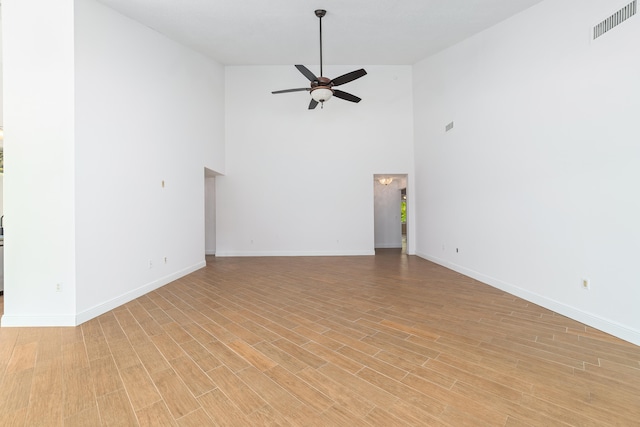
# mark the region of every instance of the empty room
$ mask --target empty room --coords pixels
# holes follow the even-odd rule
[[[638,0],[355,0],[351,1],[113,0],[1,0],[0,229],[2,283],[0,303],[0,426],[196,426],[221,425],[342,426],[633,426],[640,420],[640,222],[640,80]]]

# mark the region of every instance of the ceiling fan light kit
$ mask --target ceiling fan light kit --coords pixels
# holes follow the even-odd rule
[[[317,87],[311,90],[311,97],[317,102],[323,103],[329,99],[333,96],[333,92],[330,88],[322,87]]]
[[[314,12],[319,19],[320,47],[320,76],[317,76],[303,65],[294,65],[310,82],[310,88],[298,88],[273,91],[272,94],[277,94],[302,91],[310,91],[311,99],[308,109],[315,109],[319,102],[323,108],[324,103],[333,96],[348,101],[356,103],[360,102],[361,98],[346,92],[333,88],[340,85],[348,83],[361,77],[367,74],[364,69],[359,69],[332,79],[322,76],[323,72],[322,26],[322,19],[326,14],[326,10],[319,9]]]

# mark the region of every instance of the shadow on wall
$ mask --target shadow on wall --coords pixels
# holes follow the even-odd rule
[[[216,249],[216,179],[220,174],[212,170],[205,168],[204,172],[204,177],[205,181],[204,186],[205,192],[204,196],[205,200],[205,255],[215,255]]]

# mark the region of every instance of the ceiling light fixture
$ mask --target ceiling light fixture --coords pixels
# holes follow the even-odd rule
[[[323,103],[324,102],[331,98],[333,94],[333,90],[329,89],[331,88],[320,86],[314,87],[316,88],[311,89],[311,97],[317,102]]]
[[[393,178],[389,177],[385,178],[379,178],[378,181],[380,184],[385,185],[385,186],[390,184],[393,180]]]

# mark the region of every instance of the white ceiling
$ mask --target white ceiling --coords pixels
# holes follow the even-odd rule
[[[314,14],[314,9],[327,9],[327,14],[323,21],[324,63],[331,65],[410,65],[489,27],[542,1],[536,0],[268,0],[98,0],[102,3],[150,27],[227,65],[258,65],[319,64],[318,18]]]

